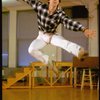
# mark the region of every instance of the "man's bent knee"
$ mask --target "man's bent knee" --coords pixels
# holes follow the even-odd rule
[[[35,53],[36,50],[29,47],[28,49],[28,53],[31,54]]]

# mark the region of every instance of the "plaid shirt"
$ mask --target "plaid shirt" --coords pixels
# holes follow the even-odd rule
[[[37,12],[38,22],[38,26],[39,30],[44,31],[44,33],[53,33],[53,35],[56,31],[57,26],[61,23],[63,24],[65,28],[70,30],[77,31],[83,31],[85,27],[80,24],[79,22],[75,21],[74,21],[66,15],[64,11],[61,9],[57,8],[57,9],[51,16],[48,12],[48,4],[45,4],[39,1],[33,0],[23,0],[25,1],[30,5],[31,5],[33,9]]]

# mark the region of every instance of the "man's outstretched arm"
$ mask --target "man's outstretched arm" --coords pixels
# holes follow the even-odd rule
[[[61,21],[65,28],[71,30],[75,31],[79,31],[83,32],[85,36],[89,38],[89,37],[92,38],[95,36],[96,32],[87,28],[88,27],[85,27],[79,22],[73,20],[66,15],[64,11],[63,10],[60,16],[61,20]]]
[[[38,10],[41,5],[43,3],[37,0],[16,0],[19,1],[23,1],[30,5],[35,11],[39,11]]]

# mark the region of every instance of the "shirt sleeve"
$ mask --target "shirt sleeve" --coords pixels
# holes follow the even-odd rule
[[[23,0],[23,1],[32,6],[33,9],[37,12],[40,8],[40,7],[42,4],[43,3],[37,0]]]
[[[64,11],[61,11],[60,16],[59,14],[61,21],[61,22],[64,26],[65,28],[70,30],[77,31],[82,31],[82,33],[85,28],[80,22],[74,21],[66,15]]]

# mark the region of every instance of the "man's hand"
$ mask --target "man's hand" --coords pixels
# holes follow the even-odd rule
[[[84,31],[84,35],[89,38],[91,38],[95,37],[96,32],[92,30],[87,29]]]

